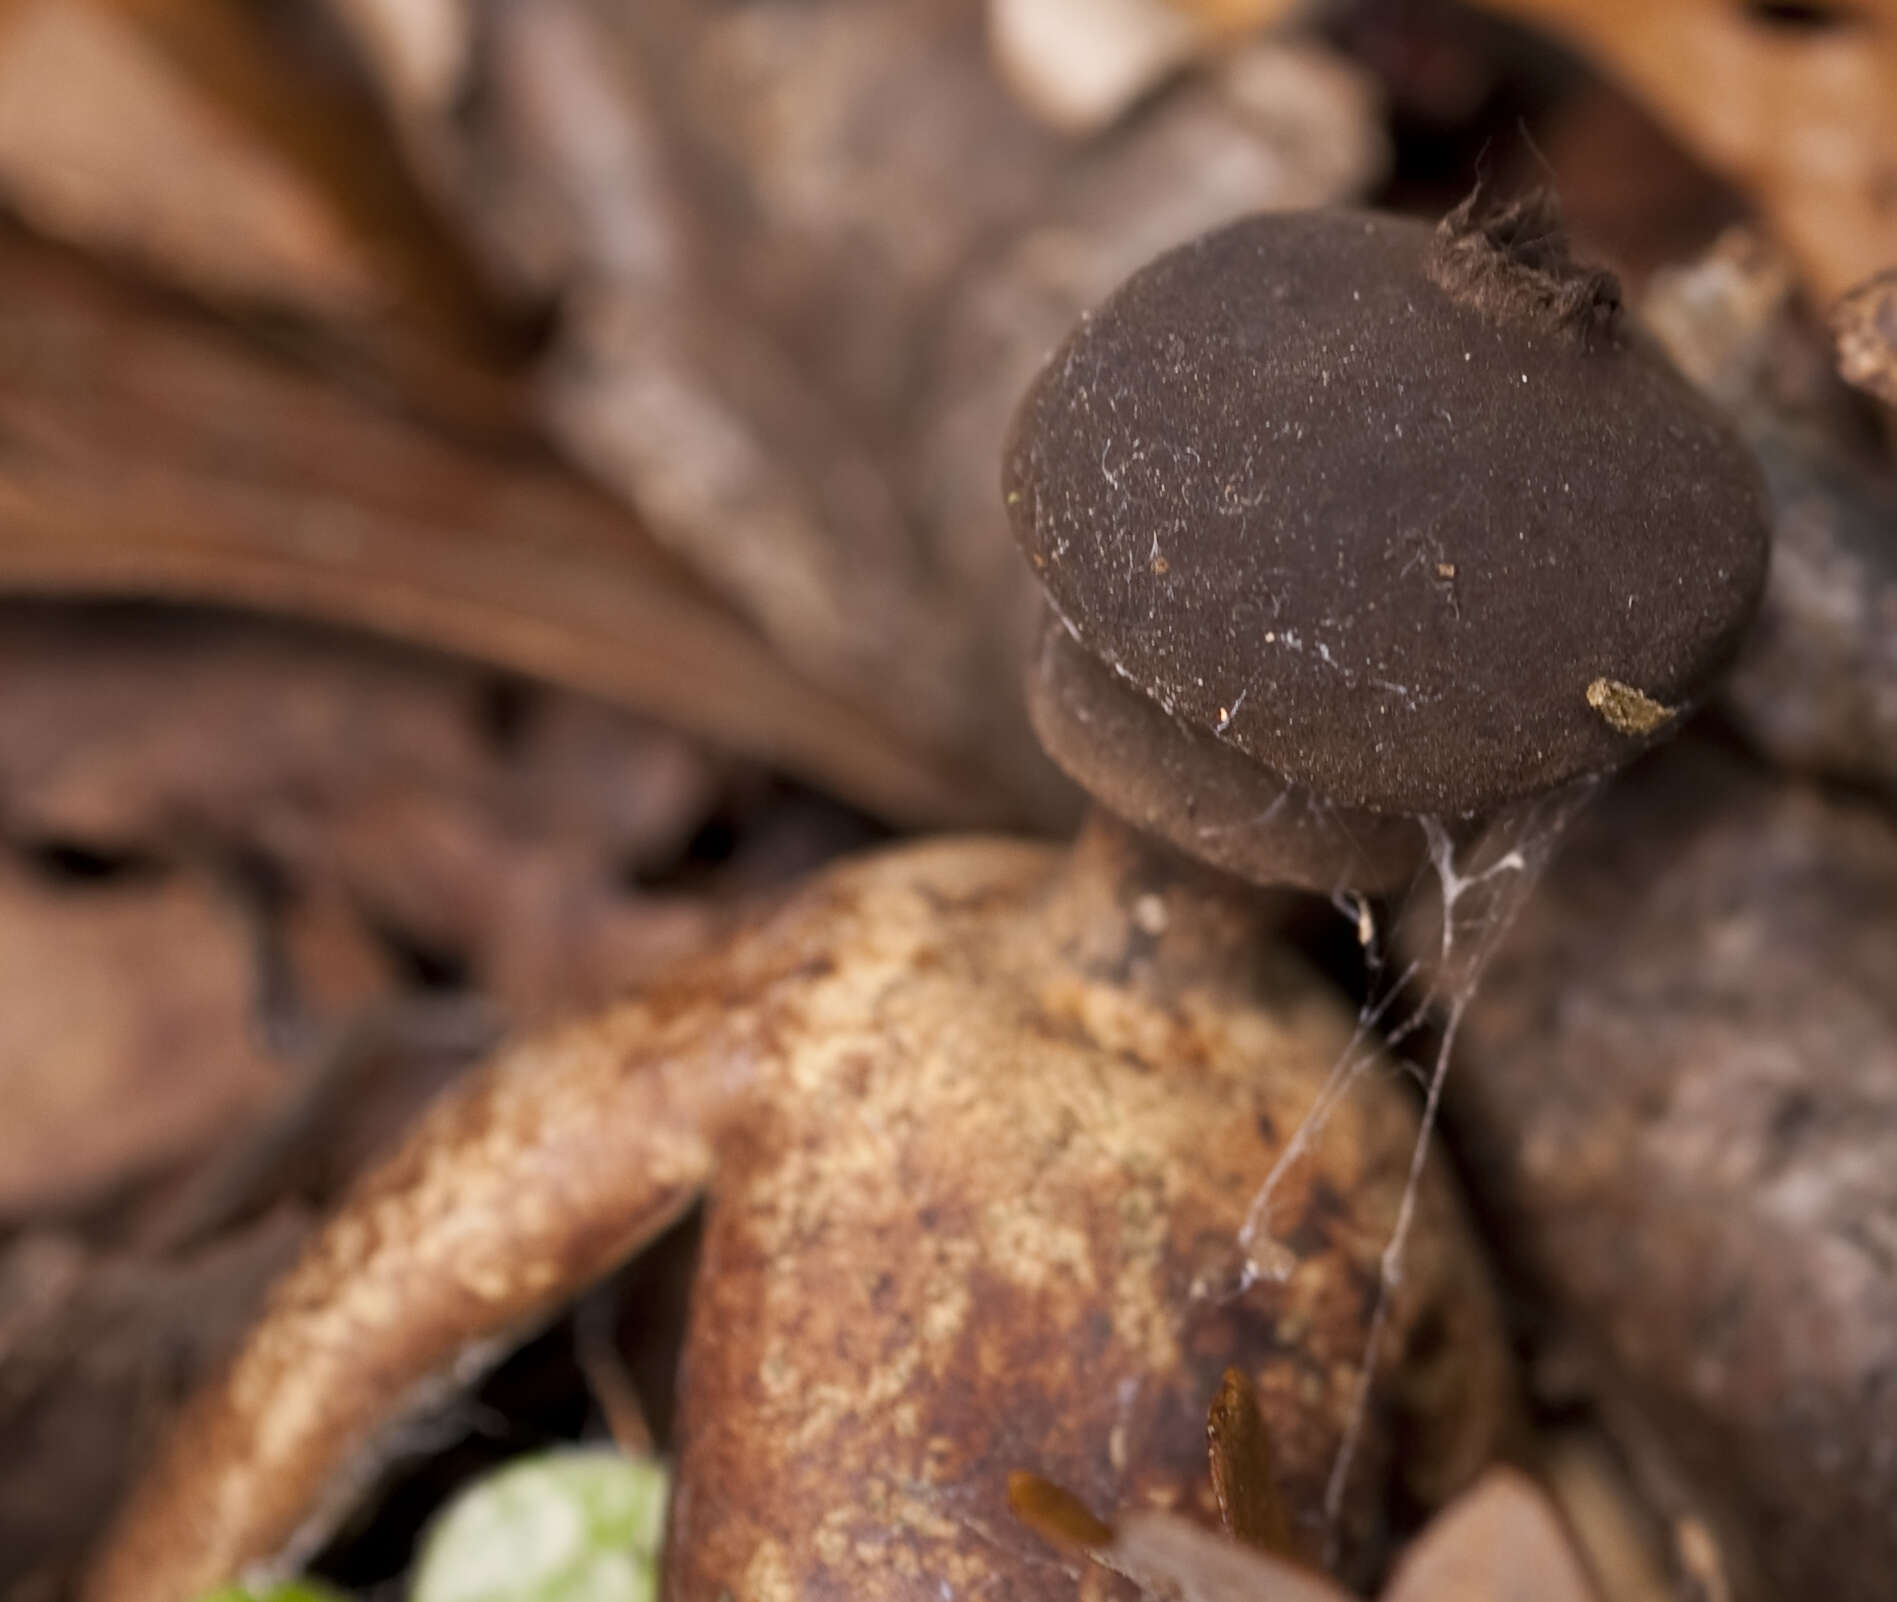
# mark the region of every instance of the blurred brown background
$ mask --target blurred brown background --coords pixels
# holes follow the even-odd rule
[[[1243,210],[1349,202],[1438,213],[1471,187],[1556,189],[1582,249],[1614,265],[1668,347],[1746,421],[1784,502],[1809,509],[1719,737],[1888,807],[1897,784],[1897,537],[1888,516],[1897,293],[1859,302],[1857,390],[1842,382],[1825,320],[1842,295],[1897,262],[1897,8],[1870,0],[1502,0],[1486,11],[1420,0],[760,0],[14,0],[0,7],[0,1448],[0,1594],[54,1598],[171,1401],[228,1342],[315,1212],[442,1082],[503,1034],[592,1007],[708,943],[821,861],[900,832],[947,827],[1064,830],[1076,803],[1028,737],[1015,682],[1035,603],[1000,516],[995,459],[1014,395],[1074,318],[1152,253]],[[580,1382],[510,1367],[520,1416],[571,1411]]]

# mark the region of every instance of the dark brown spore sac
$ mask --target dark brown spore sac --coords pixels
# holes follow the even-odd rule
[[[1251,216],[1158,259],[1106,302],[1049,361],[1017,415],[1003,471],[1013,528],[1058,612],[1081,644],[1170,712],[1335,804],[1381,812],[1468,815],[1626,760],[1642,742],[1608,724],[1586,699],[1597,678],[1626,685],[1670,709],[1692,704],[1732,655],[1763,587],[1768,540],[1758,471],[1721,419],[1642,341],[1618,330],[1611,279],[1571,264],[1546,215],[1531,209],[1500,223],[1451,220],[1444,235],[1415,220],[1340,211]]]

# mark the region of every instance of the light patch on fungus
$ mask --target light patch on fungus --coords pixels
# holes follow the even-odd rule
[[[773,1539],[766,1538],[758,1543],[746,1568],[740,1594],[749,1602],[793,1602],[800,1592],[796,1572],[781,1544]]]
[[[983,1252],[990,1266],[1006,1280],[1024,1289],[1037,1290],[1064,1276],[1091,1291],[1097,1284],[1090,1240],[1083,1230],[1050,1216],[1043,1203],[1031,1196],[1016,1195],[990,1200],[982,1211]]]
[[[1590,682],[1585,693],[1587,703],[1617,732],[1631,736],[1640,736],[1654,732],[1676,717],[1679,709],[1666,706],[1639,690],[1618,680],[1601,677]]]

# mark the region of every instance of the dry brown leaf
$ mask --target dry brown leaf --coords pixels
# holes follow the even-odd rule
[[[1548,1442],[1541,1468],[1550,1494],[1560,1510],[1605,1602],[1679,1602],[1678,1593],[1670,1578],[1662,1529],[1653,1509],[1644,1504],[1603,1438],[1596,1431],[1570,1428]]]
[[[0,1248],[0,1440],[0,1596],[68,1595],[73,1569],[103,1518],[183,1397],[231,1351],[271,1279],[289,1263],[309,1230],[306,1216],[284,1209],[202,1251],[170,1261],[92,1253],[64,1236],[27,1234]]]
[[[96,250],[129,257],[214,299],[292,308],[329,318],[362,319],[374,315],[384,297],[373,266],[344,223],[296,171],[200,97],[116,6],[78,0],[38,0],[0,23],[0,193],[37,228]]]
[[[1775,510],[1773,566],[1757,629],[1727,688],[1726,699],[1744,731],[1777,763],[1790,770],[1834,777],[1897,800],[1897,539],[1897,488],[1796,427],[1768,417],[1753,430],[1752,442],[1772,488]]]
[[[1381,163],[1381,140],[1367,81],[1318,47],[1260,47],[1157,104],[1124,139],[1094,150],[1035,125],[996,76],[982,42],[980,0],[773,0],[733,9],[666,1],[630,8],[588,0],[524,0],[495,12],[464,61],[458,96],[424,100],[391,67],[387,91],[485,254],[521,280],[563,291],[562,316],[545,376],[546,418],[564,447],[639,510],[650,529],[757,623],[797,667],[921,745],[946,751],[1049,818],[1063,806],[1021,715],[1018,679],[1035,602],[1005,528],[993,471],[1008,416],[1027,378],[1077,314],[1158,249],[1248,208],[1322,203],[1356,191]],[[388,58],[389,9],[356,2],[343,8]]]
[[[1790,264],[1782,253],[1748,228],[1728,228],[1699,259],[1657,272],[1639,308],[1642,324],[1658,338],[1674,365],[1739,421],[1753,418],[1773,389],[1776,337],[1793,305],[1796,283]]]
[[[1484,0],[1487,6],[1549,31],[1582,51],[1641,98],[1703,161],[1748,192],[1779,242],[1790,251],[1813,298],[1824,304],[1897,259],[1897,209],[1892,190],[1897,154],[1897,2],[1868,0],[1861,4],[1734,4],[1727,0]]]
[[[0,1220],[79,1203],[203,1148],[268,1103],[284,1085],[283,1068],[268,1061],[254,1038],[253,973],[248,931],[237,907],[202,882],[182,877],[105,885],[80,893],[39,883],[0,860],[0,1106]]]
[[[0,338],[10,355],[0,382],[0,422],[12,441],[0,473],[0,589],[55,594],[116,594],[227,602],[333,620],[438,646],[605,696],[907,822],[997,816],[1008,803],[789,672],[750,630],[680,574],[621,511],[519,445],[510,456],[460,446],[250,352],[239,340],[91,275],[67,260],[0,233]]]
[[[495,363],[519,355],[520,335],[422,197],[365,89],[287,8],[270,12],[238,0],[21,0],[0,9],[0,125],[0,186],[37,228],[90,249],[103,250],[242,317],[264,313],[269,338],[377,390],[398,390],[407,404],[458,428],[489,435],[520,427],[521,386]]]
[[[282,886],[270,910],[304,1010],[332,1020],[388,991],[411,952],[455,971],[435,976],[484,990],[518,1023],[599,1005],[704,944],[730,914],[703,885],[686,891],[641,886],[640,876],[661,879],[737,780],[679,736],[587,699],[501,681],[463,665],[366,641],[238,619],[118,615],[16,607],[0,616],[0,813],[15,838],[160,861],[187,857],[268,868]]]
[[[1518,1471],[1498,1467],[1441,1513],[1406,1550],[1382,1596],[1382,1602],[1597,1602],[1597,1595],[1553,1506],[1542,1491]]]
[[[201,1235],[205,1219],[283,1192],[326,1195],[472,1051],[465,1029],[444,1043],[417,1009],[489,998],[488,1013],[516,1026],[605,1004],[729,928],[739,904],[851,838],[818,834],[774,865],[740,860],[690,883],[667,885],[699,828],[720,815],[749,819],[742,776],[701,756],[684,739],[592,701],[517,684],[424,654],[253,619],[15,605],[0,614],[0,969],[0,1073],[12,1119],[0,1133],[0,1217],[94,1203],[135,1186],[137,1239]],[[207,1180],[207,1163],[244,1166],[266,1147],[277,1155],[245,1182]],[[202,1181],[227,1199],[212,1207],[170,1193]],[[49,871],[29,881],[9,850]],[[195,1180],[168,1174],[198,1157]]]

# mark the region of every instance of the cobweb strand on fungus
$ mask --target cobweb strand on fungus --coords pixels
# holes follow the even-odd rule
[[[1283,1283],[1296,1270],[1298,1255],[1272,1232],[1272,1207],[1281,1183],[1313,1150],[1330,1117],[1367,1071],[1396,1069],[1414,1077],[1422,1096],[1418,1128],[1393,1224],[1381,1253],[1377,1289],[1364,1348],[1356,1370],[1346,1425],[1327,1484],[1325,1500],[1326,1564],[1333,1564],[1341,1509],[1371,1400],[1376,1358],[1402,1276],[1403,1261],[1452,1052],[1462,1018],[1490,961],[1569,827],[1594,792],[1596,781],[1584,780],[1510,809],[1492,820],[1472,839],[1459,840],[1445,819],[1417,817],[1427,848],[1419,873],[1383,913],[1358,891],[1338,890],[1332,901],[1353,926],[1363,950],[1368,984],[1351,1037],[1254,1195],[1229,1260],[1199,1277],[1194,1296],[1236,1297],[1262,1281]]]

